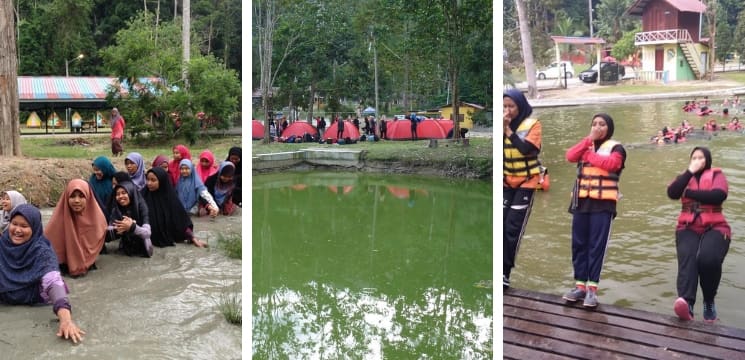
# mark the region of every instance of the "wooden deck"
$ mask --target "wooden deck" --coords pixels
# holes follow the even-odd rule
[[[666,315],[600,304],[594,311],[583,308],[580,301],[576,304],[568,304],[559,295],[550,295],[517,289],[510,289],[504,293],[503,336],[504,359],[720,359],[745,359],[745,330],[713,324],[704,323],[697,313],[695,321],[683,322],[672,314],[672,303],[670,315]]]

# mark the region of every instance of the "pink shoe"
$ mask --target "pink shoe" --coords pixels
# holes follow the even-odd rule
[[[689,321],[693,320],[693,314],[692,307],[688,304],[686,300],[680,297],[675,300],[674,305],[674,312],[680,319],[685,321]]]

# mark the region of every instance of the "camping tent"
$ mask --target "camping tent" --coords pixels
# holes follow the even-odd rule
[[[318,136],[318,131],[315,127],[308,123],[303,121],[296,121],[291,124],[285,129],[282,131],[281,136],[287,138],[293,135],[298,136],[302,136],[307,133],[313,136]]]
[[[362,111],[362,115],[374,115],[375,113],[375,109],[371,107],[367,107]]]
[[[344,120],[344,125],[343,136],[344,138],[348,137],[356,140],[360,138],[360,134],[358,129],[354,125],[351,121]],[[337,139],[337,122],[332,123],[324,133],[324,139],[331,139],[335,142]]]
[[[449,128],[446,129],[447,123],[432,119],[425,119],[417,123],[417,135],[418,139],[445,139]],[[408,140],[412,139],[411,126],[411,120],[396,120],[398,121],[389,122],[387,126],[387,131],[386,138],[392,140]]]
[[[47,127],[54,127],[58,128],[62,127],[62,123],[57,113],[53,112],[48,116],[47,121]]]
[[[29,128],[40,128],[41,126],[41,120],[40,118],[34,110],[29,116],[27,119],[26,123],[26,127]]]
[[[252,120],[252,139],[254,140],[263,139],[264,135],[264,126],[260,121],[256,120]]]

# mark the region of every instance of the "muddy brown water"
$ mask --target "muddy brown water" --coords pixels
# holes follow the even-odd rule
[[[241,215],[227,217],[220,216],[213,220],[206,217],[193,218],[196,236],[209,242],[209,249],[202,249],[186,244],[178,244],[174,247],[156,248],[152,258],[129,257],[112,253],[100,255],[96,263],[98,268],[82,278],[74,279],[64,277],[69,288],[74,321],[87,333],[82,343],[77,345],[61,340],[55,336],[58,323],[50,306],[14,306],[0,305],[0,359],[52,359],[73,357],[91,359],[241,359],[241,327],[227,323],[218,306],[221,295],[232,293],[241,294],[241,261],[229,258],[217,246],[218,234],[241,233]],[[52,209],[42,209],[44,224],[48,222]],[[118,242],[107,243],[108,250],[115,250]]]

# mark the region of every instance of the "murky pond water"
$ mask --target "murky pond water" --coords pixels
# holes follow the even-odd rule
[[[252,350],[255,358],[326,359],[348,358],[393,359],[428,358],[478,359],[491,358],[492,336],[492,224],[493,210],[491,182],[448,180],[418,177],[348,173],[283,173],[253,176],[252,241]]]
[[[241,359],[241,327],[229,324],[217,307],[221,295],[241,292],[241,261],[230,259],[217,247],[217,233],[241,233],[241,217],[193,218],[196,236],[210,243],[210,249],[199,249],[191,245],[179,244],[174,247],[156,248],[152,258],[130,257],[114,254],[100,255],[96,263],[98,268],[82,278],[73,279],[66,277],[74,319],[87,333],[83,342],[75,347],[71,342],[59,340],[55,335],[58,324],[50,306],[0,306],[0,359],[66,359],[71,357],[93,359]],[[50,218],[52,209],[43,209],[44,223]],[[114,250],[119,242],[107,243],[109,250]]]
[[[536,194],[533,210],[521,247],[513,279],[514,286],[560,295],[572,286],[571,245],[571,215],[567,212],[570,191],[576,174],[576,166],[565,161],[565,151],[588,133],[592,115],[599,112],[608,112],[615,120],[615,138],[626,145],[628,156],[620,184],[623,197],[618,206],[618,216],[613,224],[611,238],[601,278],[599,292],[601,303],[625,306],[673,315],[672,304],[676,296],[677,262],[674,241],[674,230],[681,202],[668,199],[666,192],[667,185],[687,167],[690,152],[694,146],[708,146],[712,151],[714,166],[723,168],[729,182],[729,196],[724,205],[724,212],[732,228],[733,240],[724,264],[722,280],[716,302],[722,324],[745,328],[745,309],[741,305],[745,292],[745,180],[745,134],[724,132],[710,136],[691,137],[687,142],[673,145],[651,145],[646,142],[664,126],[678,126],[684,118],[699,130],[703,124],[703,118],[681,112],[682,100],[631,104],[537,109],[533,113],[542,120],[544,146],[542,157],[551,174],[551,191]],[[696,312],[697,318],[701,318],[701,294],[699,290]],[[727,121],[715,116],[719,123]]]

